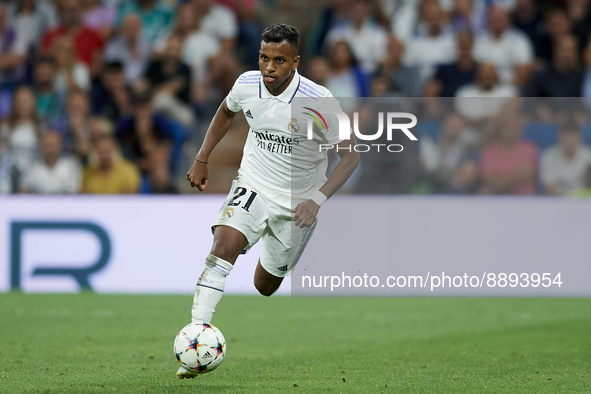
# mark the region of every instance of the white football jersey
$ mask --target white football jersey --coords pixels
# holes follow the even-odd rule
[[[234,112],[243,111],[250,127],[249,132],[244,148],[239,175],[266,197],[278,204],[287,208],[309,198],[326,182],[327,156],[326,149],[320,150],[320,144],[328,144],[335,145],[340,142],[337,117],[333,115],[321,117],[322,123],[313,118],[311,109],[320,105],[336,110],[340,110],[339,103],[327,89],[302,76],[296,71],[292,80],[284,92],[274,97],[266,88],[260,71],[250,71],[240,75],[226,99],[227,107]],[[313,139],[308,139],[308,120],[313,124]]]

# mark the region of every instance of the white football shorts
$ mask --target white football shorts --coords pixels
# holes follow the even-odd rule
[[[242,178],[239,177],[233,181],[231,189],[212,227],[223,225],[233,227],[244,234],[248,242],[244,254],[261,239],[261,253],[260,258],[261,264],[266,271],[277,277],[289,276],[299,260],[316,227],[317,219],[311,226],[302,228],[296,226],[292,220],[293,215],[290,210],[273,202],[271,192],[266,197],[262,195]]]

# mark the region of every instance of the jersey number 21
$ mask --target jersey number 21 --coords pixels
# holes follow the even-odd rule
[[[241,200],[237,200],[239,199],[247,193],[247,189],[243,187],[238,187],[236,190],[234,195],[228,204],[228,206],[237,206],[241,204]],[[245,209],[248,213],[251,205],[257,195],[257,193],[253,191],[251,191],[248,199],[244,205],[241,208]]]

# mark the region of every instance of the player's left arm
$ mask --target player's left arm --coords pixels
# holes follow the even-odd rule
[[[293,219],[296,225],[302,228],[312,225],[320,208],[324,200],[328,199],[342,187],[357,167],[359,163],[360,159],[359,153],[353,149],[353,143],[354,139],[347,139],[337,144],[337,150],[340,160],[332,171],[324,185],[319,190],[321,201],[316,202],[317,196],[299,204],[290,212],[295,212]]]

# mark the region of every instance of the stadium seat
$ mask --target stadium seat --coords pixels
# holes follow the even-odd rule
[[[526,126],[524,138],[535,143],[541,151],[557,143],[559,129],[558,125],[553,124],[541,123],[531,123]]]
[[[438,121],[420,121],[416,126],[421,136],[429,136],[435,140],[437,139],[440,133],[441,129],[441,123]]]

